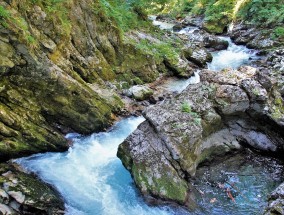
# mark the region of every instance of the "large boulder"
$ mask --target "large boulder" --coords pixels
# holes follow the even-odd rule
[[[227,29],[229,23],[227,18],[222,18],[224,19],[217,20],[211,21],[213,20],[207,21],[205,20],[202,25],[202,28],[208,32],[210,33],[219,34],[226,33],[226,29]]]
[[[280,121],[284,119],[284,109],[278,110],[277,114],[273,114],[277,100],[273,95],[277,95],[277,85],[271,88],[265,88],[259,81],[261,72],[251,67],[243,67],[239,70],[224,70],[218,73],[206,70],[200,73],[202,83],[195,85],[191,85],[180,94],[157,105],[148,107],[143,114],[147,120],[119,146],[118,155],[124,165],[131,173],[136,184],[144,195],[177,202],[192,208],[195,206],[193,194],[191,186],[198,167],[204,163],[209,163],[226,155],[239,152],[245,145],[256,150],[278,155],[284,151],[283,139],[283,126]],[[282,98],[280,106],[284,103]]]
[[[124,91],[125,94],[130,97],[134,98],[136,100],[141,101],[151,98],[149,97],[153,95],[153,90],[146,86],[140,85],[136,85],[132,87],[127,90]]]
[[[239,44],[246,45],[250,48],[261,50],[269,49],[273,47],[279,46],[282,43],[276,39],[278,38],[272,39],[273,35],[273,29],[267,29],[255,28],[254,26],[250,25],[246,25],[242,23],[235,25],[230,33],[230,36],[236,44]]]
[[[208,52],[206,48],[195,46],[197,47],[185,47],[183,50],[183,54],[186,59],[193,62],[194,63],[201,67],[205,67],[207,63],[212,61],[213,57],[212,57],[211,53]]]
[[[215,51],[227,49],[229,45],[229,42],[225,40],[215,36],[209,35],[204,37],[204,44],[206,48],[210,48],[210,49]]]
[[[194,67],[191,66],[187,60],[182,58],[178,58],[177,60],[167,59],[168,58],[164,59],[164,63],[167,68],[171,71],[173,72],[173,74],[181,78],[187,78],[191,77],[194,73]]]

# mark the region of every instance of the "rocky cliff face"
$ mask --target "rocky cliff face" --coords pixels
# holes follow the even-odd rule
[[[104,129],[110,125],[113,120],[113,113],[117,113],[123,106],[121,100],[108,83],[113,80],[128,81],[135,78],[147,82],[156,78],[158,74],[158,68],[153,59],[147,57],[143,52],[136,50],[134,46],[123,41],[121,34],[114,21],[107,17],[102,8],[99,1],[84,0],[80,1],[73,0],[56,2],[23,0],[1,0],[0,5],[1,9],[0,18],[0,107],[0,154],[1,160],[43,151],[65,150],[68,146],[67,141],[63,138],[62,133],[73,131],[81,133],[88,133]]]
[[[278,84],[282,79],[281,72],[264,69],[260,70],[250,67],[243,67],[238,70],[224,70],[218,73],[205,70],[200,74],[202,80],[200,84],[190,86],[180,94],[160,104],[147,108],[144,113],[146,121],[140,125],[136,131],[131,135],[119,146],[118,155],[124,165],[131,173],[135,182],[143,194],[177,202],[189,206],[194,206],[191,196],[192,192],[191,183],[199,166],[205,163],[211,162],[226,155],[238,152],[245,146],[280,157],[284,150],[283,139],[283,95]]]

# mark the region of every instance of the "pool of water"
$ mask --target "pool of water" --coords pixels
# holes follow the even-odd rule
[[[267,195],[284,181],[284,170],[282,161],[267,157],[261,157],[248,151],[242,154],[235,155],[219,163],[211,164],[198,169],[196,176],[198,179],[195,184],[195,188],[203,194],[197,194],[198,202],[202,209],[203,214],[213,215],[224,214],[238,215],[242,214],[249,215],[262,214],[262,213],[267,205]]]

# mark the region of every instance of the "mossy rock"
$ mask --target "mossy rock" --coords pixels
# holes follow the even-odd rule
[[[224,33],[225,29],[226,29],[227,23],[220,22],[216,22],[209,21],[205,22],[204,22],[202,27],[208,32],[211,33],[220,34]]]
[[[61,197],[59,193],[50,186],[41,181],[32,175],[19,171],[19,167],[15,164],[0,163],[0,178],[1,184],[0,189],[7,194],[9,197],[8,201],[2,202],[2,204],[5,204],[10,210],[15,212],[15,214],[31,214],[29,213],[38,214],[62,214],[64,210],[64,202]],[[12,205],[13,200],[17,202],[16,205],[19,204],[19,213],[17,213],[13,210]]]

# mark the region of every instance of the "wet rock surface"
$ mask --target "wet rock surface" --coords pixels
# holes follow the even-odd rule
[[[140,85],[136,85],[132,87],[127,90],[124,91],[124,94],[130,97],[131,97],[136,100],[141,101],[148,99],[153,95],[153,92],[149,87]]]
[[[64,203],[61,197],[58,192],[54,190],[51,186],[45,184],[38,179],[31,175],[25,173],[15,164],[8,164],[2,163],[0,166],[0,179],[1,183],[0,190],[0,210],[2,214],[64,214]]]
[[[212,60],[212,55],[204,48],[197,47],[193,46],[194,47],[190,46],[185,48],[184,49],[183,53],[185,57],[185,58],[191,61],[199,66],[203,67],[205,66],[207,62],[211,62]]]
[[[229,154],[239,153],[246,148],[280,157],[284,150],[283,131],[283,100],[279,92],[279,86],[273,81],[269,87],[261,81],[263,71],[248,66],[244,66],[238,70],[224,70],[218,73],[207,70],[201,71],[201,84],[189,86],[180,94],[157,105],[148,107],[143,114],[146,120],[142,125],[119,146],[118,155],[127,169],[131,172],[135,182],[145,195],[150,195],[163,199],[170,200],[187,205],[194,205],[192,198],[187,197],[192,195],[190,189],[186,190],[191,185],[192,179],[195,175],[198,167],[205,163],[213,161]],[[165,188],[166,192],[161,192],[160,186],[165,187],[171,184],[170,188],[179,187],[180,181],[184,184],[183,192],[173,196],[169,194],[169,188]],[[166,184],[158,180],[164,172],[168,172]],[[158,158],[159,162],[153,159]]]
[[[269,197],[269,203],[267,208],[266,209],[264,214],[266,215],[281,214],[281,215],[284,214],[284,183],[283,183],[275,189],[271,194]]]
[[[279,41],[271,39],[272,37],[272,30],[264,31],[262,29],[258,29],[253,26],[241,24],[237,24],[233,29],[231,33],[230,32],[230,36],[236,44],[240,44],[244,45],[245,44],[250,48],[258,49],[258,50],[271,48],[273,47],[277,47],[277,45],[280,45]]]

